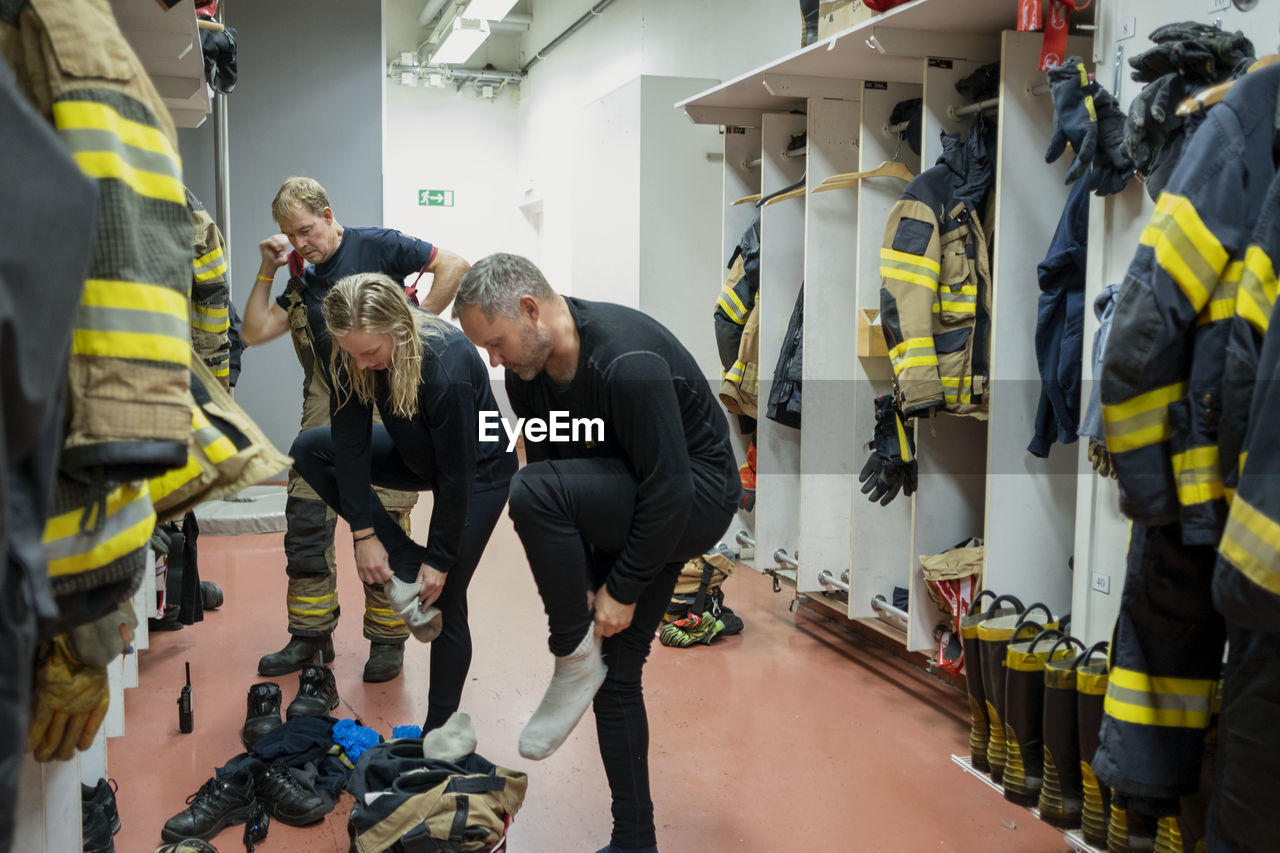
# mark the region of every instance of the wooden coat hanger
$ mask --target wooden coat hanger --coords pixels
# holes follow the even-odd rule
[[[880,177],[894,177],[909,183],[916,177],[906,165],[897,161],[886,161],[873,169],[860,172],[844,173],[831,176],[824,180],[820,186],[815,188],[814,192],[819,192],[850,187],[865,179]]]
[[[736,206],[741,204],[750,203],[758,201],[761,197],[761,193],[757,193],[748,195],[730,202],[730,206]]]
[[[773,196],[762,203],[766,206],[786,200],[802,196],[806,193],[805,187],[801,187]]]
[[[1186,116],[1207,108],[1223,100],[1227,94],[1238,80],[1231,80],[1203,89],[1180,103],[1176,111],[1177,116]],[[1249,67],[1248,71],[1252,72],[1280,62],[1280,54],[1270,54],[1259,59]]]

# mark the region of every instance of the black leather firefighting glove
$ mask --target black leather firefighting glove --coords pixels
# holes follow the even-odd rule
[[[872,453],[859,474],[859,482],[863,483],[861,491],[871,501],[886,505],[894,499],[900,491],[908,497],[915,492],[918,484],[918,474],[914,443],[905,425],[903,417],[892,395],[882,395],[875,399],[876,421],[872,445]]]
[[[1195,84],[1206,85],[1226,80],[1241,64],[1252,60],[1255,46],[1240,31],[1228,32],[1210,25],[1192,21],[1186,21],[1163,25],[1149,35],[1154,46],[1129,60],[1135,81],[1150,82],[1170,73],[1177,73]]]
[[[1176,115],[1177,108],[1183,99],[1194,93],[1196,87],[1176,73],[1170,73],[1148,84],[1134,99],[1130,107],[1124,130],[1124,149],[1136,167],[1146,178],[1148,192],[1153,199],[1158,196],[1180,159],[1186,135],[1186,117]]]
[[[1096,82],[1089,79],[1083,61],[1078,57],[1069,57],[1064,64],[1046,71],[1055,108],[1055,128],[1045,158],[1048,163],[1056,161],[1070,144],[1076,154],[1076,160],[1065,178],[1068,185],[1088,173],[1088,187],[1099,195],[1108,195],[1120,191],[1133,173],[1133,165],[1123,149],[1125,117],[1112,96]]]

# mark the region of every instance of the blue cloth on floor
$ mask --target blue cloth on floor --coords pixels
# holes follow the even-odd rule
[[[409,738],[418,738],[422,737],[422,732],[421,727],[414,725],[400,725],[393,727],[392,733],[392,739]]]
[[[350,761],[355,762],[365,750],[382,742],[382,737],[378,732],[372,729],[358,724],[352,719],[344,719],[337,722],[332,728],[332,739],[334,743],[342,747]]]

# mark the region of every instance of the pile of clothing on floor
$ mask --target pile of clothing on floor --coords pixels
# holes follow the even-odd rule
[[[395,726],[390,739],[352,719],[339,720],[324,714],[293,714],[281,723],[277,689],[274,726],[265,726],[261,697],[249,696],[249,716],[242,734],[248,751],[233,756],[187,800],[188,806],[167,821],[161,831],[165,853],[205,853],[216,850],[207,842],[227,827],[244,823],[246,851],[265,837],[272,818],[294,827],[319,823],[333,809],[344,789],[356,798],[348,821],[353,851],[372,853],[430,840],[457,851],[491,851],[498,848],[527,791],[527,775],[495,765],[475,753],[477,741],[469,715],[456,712],[445,725],[424,735],[417,726]]]

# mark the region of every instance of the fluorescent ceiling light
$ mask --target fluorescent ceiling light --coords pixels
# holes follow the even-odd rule
[[[454,18],[450,31],[432,57],[431,62],[438,64],[460,64],[466,62],[490,33],[486,19]]]
[[[468,18],[492,21],[502,21],[515,5],[516,0],[471,0],[463,14],[463,18]]]

